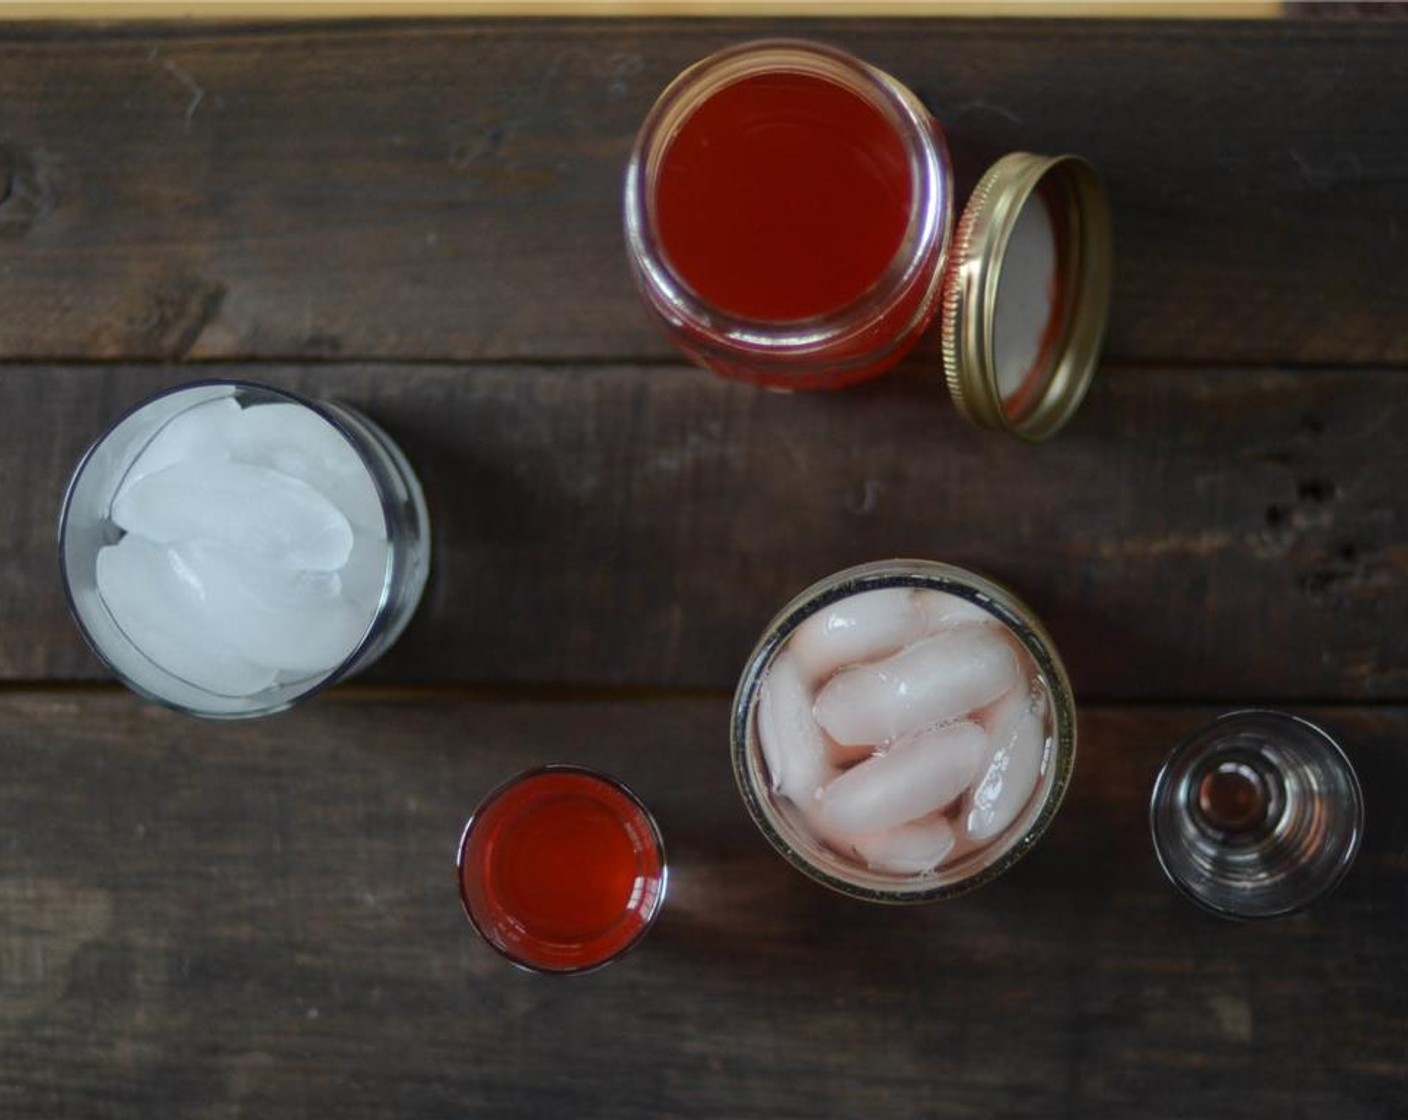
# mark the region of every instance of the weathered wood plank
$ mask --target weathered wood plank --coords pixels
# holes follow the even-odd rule
[[[418,620],[374,675],[383,681],[731,686],[751,645],[775,610],[810,581],[851,563],[905,554],[949,560],[998,577],[1026,597],[1051,626],[1082,696],[1108,698],[1408,698],[1408,638],[1398,624],[1408,582],[1408,447],[1400,437],[1404,378],[1396,373],[1126,372],[1101,378],[1073,428],[1038,448],[966,429],[933,376],[909,369],[868,390],[832,395],[779,395],[736,386],[684,367],[494,368],[259,366],[251,372],[279,385],[356,402],[395,433],[424,476],[435,526],[435,572]],[[13,419],[0,451],[7,501],[0,509],[0,679],[91,678],[101,673],[69,621],[55,572],[54,523],[66,479],[84,446],[127,405],[190,374],[179,369],[35,367],[0,376],[0,413]]]
[[[916,87],[948,127],[965,183],[996,154],[1017,148],[1084,153],[1104,171],[1113,196],[1119,253],[1111,355],[1132,362],[1394,364],[1408,361],[1403,201],[1408,172],[1407,28],[1390,24],[867,21],[596,21],[237,26],[2,27],[0,38],[0,357],[646,358],[667,353],[630,291],[619,230],[618,191],[629,140],[656,92],[687,63],[728,41],[783,32],[825,38],[854,50]]]
[[[1408,709],[1332,709],[1312,714],[1342,735],[1366,783],[1370,821],[1360,862],[1336,895],[1303,917],[1251,928],[1201,915],[1163,884],[1147,840],[1144,802],[1162,753],[1211,713],[1204,709],[1085,709],[1077,777],[1062,815],[1038,852],[999,882],[960,901],[914,910],[870,909],[815,888],[776,859],[746,819],[728,774],[725,701],[491,702],[405,694],[339,694],[292,715],[245,726],[210,726],[157,710],[120,692],[0,694],[0,1108],[7,1117],[302,1116],[539,1117],[1143,1117],[1323,1115],[1349,1120],[1396,1116],[1402,1108],[1407,1052],[1405,821],[1396,797],[1408,779]],[[605,767],[631,783],[658,813],[672,857],[672,893],[659,926],[636,954],[596,976],[558,982],[517,973],[475,940],[458,911],[450,865],[459,827],[478,795],[517,769],[555,758]]]
[[[491,16],[629,17],[793,17],[803,14],[832,17],[947,16],[1185,19],[1275,19],[1287,14],[1320,17],[1320,9],[1334,5],[1289,4],[1274,0],[1220,0],[1214,6],[1198,0],[1074,0],[1054,6],[1045,0],[1010,0],[995,11],[981,0],[605,0],[0,0],[0,19],[27,20],[289,20]],[[1374,4],[1348,5],[1363,11]]]

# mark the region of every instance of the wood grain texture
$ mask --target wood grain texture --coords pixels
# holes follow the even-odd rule
[[[1163,883],[1148,844],[1143,804],[1163,752],[1212,713],[1205,709],[1085,709],[1076,781],[1053,830],[1033,855],[998,882],[960,901],[911,910],[866,907],[813,886],[778,860],[746,819],[728,771],[725,700],[517,703],[346,693],[258,725],[212,726],[164,713],[121,692],[0,695],[0,963],[0,1109],[7,1118],[296,1117],[768,1117],[1252,1118],[1317,1115],[1356,1120],[1399,1115],[1408,1047],[1408,996],[1403,987],[1407,825],[1397,803],[1408,776],[1408,709],[1336,709],[1308,713],[1341,734],[1365,781],[1370,821],[1359,863],[1336,894],[1306,915],[1265,926],[1237,926],[1198,913]],[[519,974],[475,940],[458,909],[451,864],[460,826],[479,795],[521,767],[565,757],[604,768],[632,784],[658,815],[671,853],[672,890],[660,923],[639,950],[604,973],[563,981]]]
[[[1277,0],[1005,0],[997,5],[988,0],[0,0],[0,19],[158,20],[162,19],[285,20],[290,19],[524,16],[744,17],[861,16],[1052,18],[1279,19],[1286,6]]]
[[[1050,626],[1082,697],[1171,699],[1340,698],[1408,699],[1408,638],[1397,624],[1408,587],[1408,448],[1401,437],[1404,376],[1394,372],[1122,371],[1099,378],[1080,417],[1060,438],[1037,448],[966,428],[932,372],[912,367],[871,388],[839,394],[781,395],[730,384],[688,367],[496,368],[326,366],[298,369],[263,366],[253,371],[273,384],[360,405],[400,441],[423,477],[432,508],[435,561],[420,616],[372,676],[379,681],[730,687],[771,614],[811,581],[854,562],[908,555],[947,560],[996,577],[1017,590]],[[56,573],[54,526],[65,481],[86,444],[128,405],[192,375],[189,369],[39,367],[9,370],[0,380],[0,414],[24,419],[0,445],[0,475],[11,498],[0,510],[0,679],[89,679],[102,674],[67,616]]]
[[[0,354],[9,357],[659,358],[667,353],[630,291],[619,228],[619,186],[630,139],[655,95],[685,64],[731,41],[777,33],[817,36],[854,50],[917,89],[949,129],[962,186],[1004,151],[1081,152],[1101,168],[1113,195],[1119,259],[1110,355],[1126,362],[1393,364],[1408,360],[1403,200],[1408,174],[1408,28],[1393,24],[828,21],[544,21],[283,26],[5,26],[0,35]]]

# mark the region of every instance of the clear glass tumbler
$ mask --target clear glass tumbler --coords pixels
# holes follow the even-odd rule
[[[973,572],[928,560],[892,560],[861,565],[822,579],[789,602],[768,625],[741,675],[732,708],[731,741],[734,773],[747,810],[766,838],[792,866],[832,889],[870,902],[924,902],[953,897],[993,880],[1020,859],[1048,829],[1069,784],[1076,756],[1076,703],[1054,643],[1029,608],[1007,589]]]
[[[92,650],[136,693],[191,715],[214,718],[254,717],[277,712],[365,668],[387,650],[408,624],[424,590],[430,562],[429,518],[420,484],[401,450],[374,422],[344,404],[314,401],[258,383],[224,380],[189,383],[155,396],[122,416],[94,443],[74,470],[58,523],[61,575],[73,615]]]
[[[1151,800],[1150,821],[1155,852],[1170,881],[1192,902],[1219,916],[1236,919],[1275,918],[1301,910],[1335,888],[1353,864],[1364,830],[1364,803],[1357,776],[1341,748],[1324,730],[1304,719],[1278,711],[1245,709],[1221,716],[1174,749],[1157,775]]]

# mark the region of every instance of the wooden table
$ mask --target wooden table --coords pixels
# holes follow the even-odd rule
[[[457,1117],[1398,1117],[1408,1065],[1408,707],[1408,442],[1408,27],[1379,24],[530,22],[14,27],[0,29],[0,678],[0,1116],[8,1118]],[[722,382],[675,359],[637,306],[623,260],[617,194],[630,137],[656,92],[687,62],[724,43],[779,31],[846,45],[913,86],[949,128],[965,184],[990,157],[1015,148],[1085,153],[1107,176],[1118,226],[1118,281],[1107,360],[1086,408],[1061,438],[1036,448],[966,429],[940,388],[934,346],[877,385],[837,394],[783,396]],[[205,724],[155,709],[111,684],[70,623],[56,576],[54,517],[79,452],[123,408],[165,385],[227,373],[355,402],[392,430],[421,471],[435,518],[435,574],[417,621],[367,677],[286,716],[238,726]],[[1039,850],[997,884],[951,904],[891,911],[836,898],[785,867],[746,820],[728,769],[728,696],[749,647],[776,606],[812,579],[851,562],[904,554],[949,559],[1016,586],[1051,626],[1081,697],[1079,765],[1067,805]],[[1325,904],[1282,923],[1240,927],[1199,914],[1164,884],[1147,839],[1145,804],[1169,746],[1219,710],[1256,701],[1311,715],[1341,736],[1367,785],[1369,827],[1357,868]],[[568,982],[519,974],[471,936],[453,891],[452,854],[463,817],[489,785],[546,760],[579,760],[622,776],[657,810],[673,857],[670,904],[645,946],[606,972]]]

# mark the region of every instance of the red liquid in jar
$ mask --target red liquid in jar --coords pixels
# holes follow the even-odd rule
[[[486,940],[519,964],[550,971],[574,971],[606,962],[626,949],[645,931],[661,900],[664,882],[663,855],[654,826],[643,808],[626,792],[602,776],[570,769],[551,769],[528,774],[498,792],[478,810],[462,842],[459,865],[461,895],[471,920]]]
[[[894,125],[874,105],[832,81],[806,74],[779,72],[746,77],[714,93],[686,118],[665,153],[654,187],[655,224],[666,257],[680,278],[704,301],[739,317],[768,321],[788,321],[836,312],[868,292],[894,259],[909,225],[912,185],[906,148]]]

